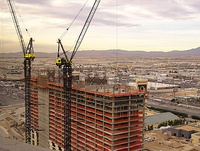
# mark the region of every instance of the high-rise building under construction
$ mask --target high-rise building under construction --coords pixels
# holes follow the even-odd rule
[[[140,89],[134,89],[130,87],[115,85],[116,86],[103,85],[77,86],[73,86],[71,100],[71,149],[74,151],[130,151],[141,150],[143,149],[144,119],[144,107],[146,95],[146,82],[136,84]],[[31,78],[31,122],[31,144],[37,145],[55,150],[62,151],[64,142],[64,114],[63,110],[64,106],[63,87],[62,83],[54,82],[57,80],[49,80],[49,77],[45,76],[39,76],[36,78]]]

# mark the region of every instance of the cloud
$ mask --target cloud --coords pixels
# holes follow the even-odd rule
[[[177,2],[177,0],[173,0],[163,1],[153,0],[153,3],[145,3],[146,5],[144,6],[142,6],[150,12],[157,16],[162,18],[173,19],[183,19],[190,18],[193,13],[193,12],[186,9],[182,4],[182,3]]]
[[[33,5],[37,5],[48,4],[52,2],[53,1],[55,0],[27,0],[29,1],[25,0],[16,0],[12,2],[16,2],[20,4],[26,4],[31,5],[29,4]]]
[[[116,3],[111,0],[109,0],[105,5],[111,6],[111,9],[117,6],[118,7],[124,11],[125,14],[127,8],[130,8],[130,11],[127,11],[127,16],[129,12],[130,13],[132,14],[132,17],[137,16],[144,18],[150,17],[152,19],[189,19],[193,18],[195,14],[199,15],[200,9],[199,11],[200,5],[200,4],[198,0],[189,0],[191,1],[185,0],[138,0],[128,0],[118,1],[118,3]],[[109,7],[105,8],[108,9]],[[112,12],[115,13],[117,12]],[[189,8],[190,6],[190,10]]]
[[[122,38],[127,43],[131,42],[135,39],[141,40],[142,45],[151,43],[155,43],[152,37],[160,37],[160,40],[166,41],[167,37],[170,41],[175,34],[188,39],[188,41],[198,34],[198,30],[200,26],[199,18],[200,14],[200,5],[199,0],[114,0],[102,0],[92,21],[92,25],[87,35],[88,37],[92,37],[86,45],[93,46],[89,44],[94,39],[99,39],[100,36],[104,38],[101,41],[105,40],[110,46],[110,40],[116,33],[116,27],[120,27],[118,29]],[[52,46],[51,44],[55,42],[56,44],[56,39],[70,24],[83,6],[86,1],[76,0],[12,0],[17,8],[17,10],[20,14],[26,26],[37,40],[36,45],[38,42],[41,46],[45,43],[44,47]],[[80,32],[91,8],[95,0],[88,0],[88,2],[80,14],[75,21],[67,36],[67,40],[72,39],[72,36],[77,36]],[[6,0],[0,1],[0,5],[3,10],[4,15],[0,15],[1,20],[3,20],[4,26],[3,34],[5,38],[12,34],[16,34]],[[20,19],[19,20],[22,30],[24,29]],[[190,34],[184,34],[186,33],[192,33]],[[11,37],[17,39],[17,37]],[[180,40],[180,37],[176,38]]]
[[[62,24],[57,21],[59,20],[63,22],[63,24],[69,24],[73,20],[84,4],[85,3],[75,0],[66,2],[62,0],[63,1],[47,0],[48,1],[40,0],[28,0],[30,1],[24,0],[15,0],[16,5],[18,10],[22,16],[23,17],[29,16],[29,18],[33,20],[40,19],[47,19],[46,22],[49,19],[54,20],[55,26],[60,26],[62,28]],[[112,3],[106,3],[106,6],[105,4],[101,2],[97,11],[95,15],[99,19],[94,19],[92,24],[111,26],[116,25],[116,16],[120,22],[118,22],[118,26],[137,26],[137,24],[135,23],[127,22],[129,21],[131,16],[127,14],[123,15],[123,9],[122,12],[117,14],[117,17],[115,11],[113,11],[114,7],[112,4],[110,9],[108,5]],[[80,14],[76,21],[76,25],[82,25],[88,15],[90,11],[94,1],[90,0],[86,6],[84,8]],[[54,26],[54,25],[49,24],[49,26]]]
[[[139,26],[141,25],[140,21],[143,19],[170,19],[174,20],[179,19],[191,19],[196,17],[195,14],[199,13],[199,9],[200,5],[198,0],[189,0],[191,1],[183,0],[163,0],[165,1],[157,0],[148,0],[150,1],[142,0],[130,0],[116,1],[110,0],[104,1],[102,0],[96,13],[95,16],[98,16],[93,20],[93,24],[98,25],[112,26],[118,24],[118,26]],[[30,1],[24,0],[15,0],[20,13],[26,16],[30,16],[34,20],[40,18],[48,21],[48,19],[54,20],[54,24],[50,23],[48,26],[56,26],[63,27],[65,23],[66,25],[70,23],[75,17],[84,4],[84,2],[77,0],[70,1],[58,0],[28,0]],[[91,8],[93,1],[89,0],[88,4],[84,8],[82,13],[79,16],[76,21],[76,25],[82,25],[86,18]]]
[[[200,8],[199,10],[200,6],[199,0],[193,0],[187,1],[189,0],[184,0],[184,2],[183,2],[188,9],[192,10],[196,13],[199,14],[200,12]]]
[[[130,17],[139,16],[144,18],[147,17],[156,18],[181,19],[190,18],[195,16],[192,15],[199,13],[200,4],[198,0],[155,0],[127,0],[119,1],[108,0],[104,1],[102,0],[99,7],[97,11],[104,17],[106,16],[109,18],[113,19],[113,16],[116,16],[116,12],[120,15],[117,17],[121,17],[120,14],[124,14],[122,17],[125,19],[123,20],[130,19]],[[81,8],[85,2],[78,0],[69,1],[59,0],[15,0],[14,2],[26,13],[30,15],[34,15],[53,18],[68,19],[73,19],[78,12]],[[86,5],[84,9],[84,13],[81,13],[82,19],[80,16],[79,20],[83,19],[87,14],[85,11],[89,11],[91,8],[91,4],[95,1],[89,0],[90,5]]]

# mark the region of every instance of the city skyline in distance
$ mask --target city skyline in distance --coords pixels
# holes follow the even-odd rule
[[[188,1],[184,0],[180,1],[176,0],[170,1],[169,0],[163,1],[154,0],[150,2],[143,0],[134,0],[114,1],[109,0],[105,1],[102,0],[79,50],[101,50],[118,49],[132,51],[140,50],[143,51],[162,51],[167,52],[173,50],[187,50],[198,47],[200,46],[199,38],[200,32],[200,21],[199,17],[200,13],[200,6],[198,0]],[[77,0],[71,1],[57,1],[53,0],[41,1],[29,0],[31,1],[14,0],[17,11],[16,10],[26,44],[29,39],[25,30],[27,28],[31,35],[35,40],[34,44],[35,52],[48,52],[52,53],[57,51],[57,40],[70,24],[84,3]],[[1,1],[1,10],[0,14],[1,22],[1,33],[0,38],[1,40],[0,53],[17,52],[21,50],[16,32],[13,23],[9,9],[6,1]],[[63,44],[67,50],[71,50],[80,32],[91,7],[92,7],[93,0],[89,0],[88,3],[70,28],[63,40]],[[21,16],[19,18],[18,11]],[[23,23],[24,23],[26,27],[25,29]]]

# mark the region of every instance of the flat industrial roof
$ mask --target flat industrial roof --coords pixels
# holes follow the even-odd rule
[[[166,112],[164,113],[156,114],[154,115],[146,116],[145,123],[145,125],[151,125],[161,123],[165,121],[179,119],[179,117],[175,115],[170,112]]]
[[[174,128],[176,129],[180,129],[190,131],[194,130],[200,132],[200,127],[198,127],[190,125],[186,125],[178,127]]]
[[[200,132],[196,132],[198,133],[191,134],[194,135],[199,136],[200,138]]]

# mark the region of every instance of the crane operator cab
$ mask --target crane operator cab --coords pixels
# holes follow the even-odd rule
[[[31,59],[32,62],[35,58],[35,54],[31,53],[27,53],[26,55],[25,53],[25,58],[27,59]]]
[[[62,68],[60,67],[66,63],[66,59],[64,58],[57,58],[56,61],[56,65],[60,68]]]

